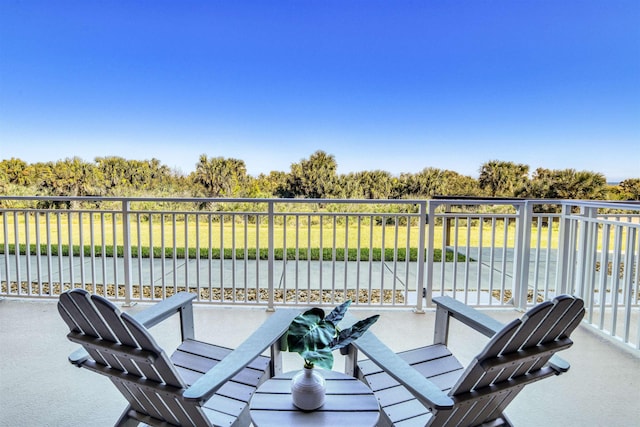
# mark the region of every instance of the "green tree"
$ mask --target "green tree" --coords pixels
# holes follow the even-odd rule
[[[576,171],[572,169],[567,169],[562,171],[562,175],[558,186],[560,187],[558,191],[560,197],[566,199],[572,199],[599,200],[606,199],[607,193],[607,182],[604,174],[587,171]]]
[[[491,197],[513,197],[527,184],[528,180],[529,166],[505,161],[493,160],[482,164],[478,181],[481,189],[485,190]]]
[[[202,188],[201,195],[208,197],[239,197],[244,195],[248,181],[246,171],[246,167],[244,161],[232,158],[226,159],[222,157],[208,158],[205,154],[201,154],[196,170],[192,175],[192,181]]]
[[[394,198],[431,198],[438,195],[453,196],[478,196],[481,192],[478,181],[469,176],[465,176],[450,170],[444,170],[436,168],[426,168],[416,174],[403,173],[398,179],[392,181],[393,185],[392,193]]]
[[[434,168],[426,168],[416,174],[404,173],[395,181],[392,192],[394,198],[430,198],[436,195],[445,195],[447,190],[448,179],[452,176],[450,171]]]
[[[62,160],[50,165],[49,173],[43,176],[39,186],[46,194],[56,196],[99,196],[104,194],[104,188],[101,184],[102,180],[101,172],[92,164],[84,161],[77,157]],[[79,202],[75,202],[70,205],[75,208],[79,207]]]
[[[336,172],[337,168],[337,164],[333,155],[329,155],[322,151],[317,151],[308,159],[304,159],[299,163],[295,163],[291,165],[291,171],[287,178],[287,185],[284,197],[319,198],[328,198],[334,195],[337,178]]]
[[[623,181],[617,186],[620,188],[620,194],[623,200],[633,200],[635,201],[640,200],[640,178],[631,178]]]
[[[20,186],[27,186],[35,184],[37,179],[35,168],[20,159],[14,158],[0,161],[0,180],[8,184],[12,184]]]
[[[286,191],[288,174],[281,171],[271,171],[268,175],[264,174],[259,174],[258,178],[251,179],[251,188],[248,194],[249,197],[277,197],[282,196]]]
[[[576,171],[573,169],[553,170],[542,168],[537,168],[530,181],[518,194],[523,197],[545,199],[585,199],[589,200],[600,199],[606,199],[607,191],[607,186],[606,179],[603,174],[586,171]]]
[[[166,188],[170,186],[174,178],[170,169],[166,166],[161,164],[159,160],[155,159],[139,161],[140,160],[127,160],[121,157],[113,156],[109,157],[100,157],[96,158],[97,168],[102,174],[103,180],[102,182],[108,194],[130,194],[135,191],[150,192],[160,188]]]
[[[387,199],[391,197],[393,178],[389,172],[378,170],[368,171],[357,172],[339,176],[336,192],[336,196],[343,198],[362,199]]]
[[[481,196],[481,191],[478,180],[466,175],[462,175],[454,171],[445,170],[442,175],[443,182],[442,195],[451,196]]]

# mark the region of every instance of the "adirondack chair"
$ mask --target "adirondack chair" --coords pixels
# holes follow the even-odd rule
[[[107,376],[130,403],[117,422],[116,426],[134,426],[141,422],[153,426],[234,426],[249,425],[248,402],[258,385],[279,370],[277,360],[260,355],[272,345],[272,354],[279,353],[277,343],[299,311],[279,309],[245,341],[234,350],[195,340],[192,301],[197,296],[185,292],[177,294],[133,316],[121,311],[107,299],[75,289],[61,294],[58,305],[58,311],[70,329],[68,339],[83,346],[69,356],[69,361],[76,366]],[[147,329],[177,313],[181,316],[182,343],[171,357],[167,357]]]
[[[437,306],[434,345],[395,354],[369,331],[355,342],[348,351],[347,362],[356,375],[368,384],[377,396],[382,409],[381,422],[396,426],[508,426],[512,425],[504,413],[505,409],[526,384],[566,372],[570,364],[553,354],[571,346],[570,334],[578,326],[584,315],[583,300],[565,295],[534,306],[521,318],[504,325],[488,316],[449,297],[439,297],[432,299]],[[452,317],[491,338],[483,350],[464,368],[447,347],[449,322]],[[370,359],[357,362],[358,350]]]

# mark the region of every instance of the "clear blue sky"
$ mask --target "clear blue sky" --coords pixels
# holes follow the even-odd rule
[[[131,159],[155,158],[186,173],[193,170],[200,154],[243,159],[251,176],[275,170],[290,171],[290,165],[321,149],[335,156],[339,173],[380,169],[396,174],[437,167],[477,177],[481,163],[496,159],[555,169],[571,168],[601,172],[611,181],[640,176],[640,1],[599,0],[341,1],[206,1],[182,0],[116,1],[0,0],[0,159],[17,157],[29,162],[50,161],[76,156],[91,161],[98,156],[116,155]]]

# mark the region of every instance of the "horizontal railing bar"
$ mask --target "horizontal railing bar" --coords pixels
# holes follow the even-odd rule
[[[382,200],[362,199],[303,199],[293,198],[289,199],[277,198],[252,199],[242,198],[167,198],[141,197],[122,197],[80,196],[0,196],[0,200],[22,200],[45,201],[91,201],[114,202],[143,202],[156,201],[168,203],[237,203],[264,204],[272,202],[280,204],[390,204],[419,204],[424,202],[424,200],[412,199],[386,199]]]

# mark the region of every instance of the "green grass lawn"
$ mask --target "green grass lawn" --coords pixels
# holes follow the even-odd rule
[[[319,259],[322,252],[322,259],[351,260],[381,259],[383,255],[385,259],[417,260],[419,228],[414,225],[382,225],[353,221],[345,223],[313,221],[275,225],[272,231],[276,258],[297,259]],[[217,258],[245,257],[245,247],[248,257],[266,259],[269,242],[269,232],[267,223],[242,223],[197,220],[165,221],[153,217],[151,221],[147,220],[130,223],[130,238],[133,256],[149,256],[153,247],[153,256],[160,257],[163,251],[166,256],[184,257],[188,247],[188,257]],[[79,255],[82,247],[85,255],[122,255],[124,234],[122,221],[113,220],[109,214],[104,216],[84,214],[81,221],[75,214],[70,224],[66,215],[50,217],[48,227],[44,217],[29,216],[29,225],[25,225],[25,216],[19,216],[16,224],[13,216],[0,217],[0,253],[7,248],[9,253],[14,253],[17,235],[21,253],[29,252],[46,254],[49,250],[53,253],[61,252],[67,256],[72,245],[74,254]],[[515,224],[508,225],[506,231],[504,221],[498,221],[494,232],[486,222],[481,229],[478,222],[472,222],[469,228],[465,222],[450,228],[451,235],[447,246],[504,246],[513,247],[515,239]],[[539,237],[541,248],[557,247],[557,224],[553,224],[550,238],[547,227],[543,227],[539,234],[535,225],[532,231],[532,246],[536,246]],[[442,258],[444,226],[435,227],[434,242],[436,261]],[[50,237],[49,246],[44,239],[48,233]],[[399,248],[394,255],[393,247]],[[453,255],[447,257],[452,261]]]

